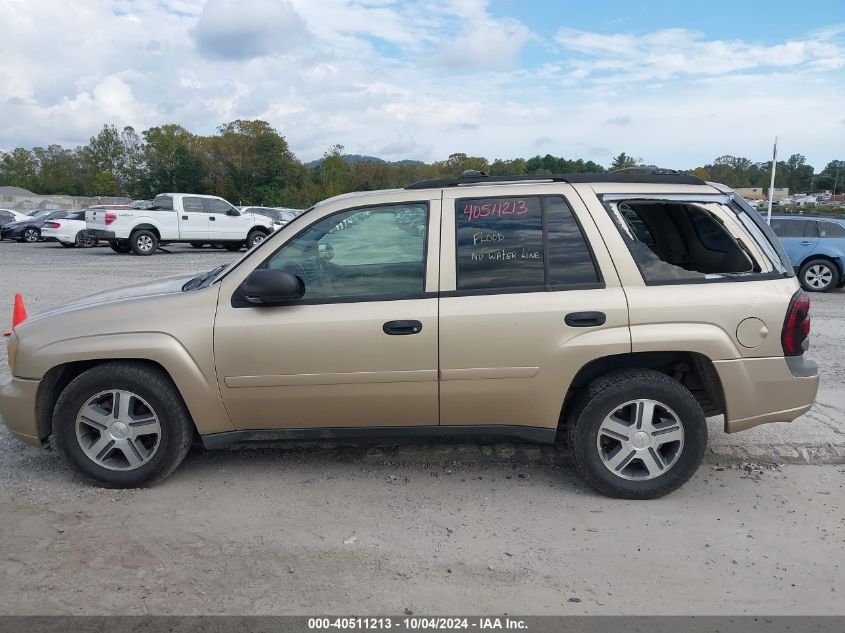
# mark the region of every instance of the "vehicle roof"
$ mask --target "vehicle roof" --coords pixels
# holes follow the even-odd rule
[[[833,221],[839,223],[845,222],[845,216],[834,216],[822,214],[772,214],[772,219],[803,219],[826,220]]]
[[[183,192],[164,192],[156,195],[155,197],[164,196],[183,196],[216,198],[222,198],[219,196],[211,194],[181,193]]]

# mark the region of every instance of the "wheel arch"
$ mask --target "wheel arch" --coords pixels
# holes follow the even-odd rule
[[[107,362],[145,363],[164,371],[179,393],[198,431],[203,434],[235,430],[225,411],[215,375],[206,376],[187,351],[173,338],[165,335],[136,337],[132,336],[124,337],[124,345],[115,340],[116,336],[111,334],[99,341],[110,348],[123,350],[121,354],[111,354],[108,350],[98,349],[97,339],[85,338],[88,343],[79,349],[72,340],[44,348],[51,358],[58,358],[60,362],[51,365],[43,371],[36,398],[36,420],[40,439],[48,437],[52,430],[53,411],[60,395],[71,381],[88,369]],[[61,362],[63,356],[69,360]]]
[[[568,388],[562,406],[559,428],[564,427],[567,414],[578,397],[593,380],[612,371],[628,369],[651,369],[671,377],[690,390],[707,416],[724,414],[726,407],[723,387],[712,360],[704,354],[687,351],[653,351],[624,353],[597,358],[582,366],[575,375]]]
[[[136,232],[142,230],[148,230],[154,233],[157,239],[161,240],[161,234],[159,228],[152,224],[145,223],[134,226],[131,230],[130,236]]]

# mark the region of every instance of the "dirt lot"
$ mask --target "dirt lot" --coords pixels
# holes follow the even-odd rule
[[[791,425],[773,425],[726,437],[715,419],[711,426],[712,453],[692,481],[672,496],[652,503],[607,500],[583,488],[566,459],[551,450],[525,446],[418,445],[398,449],[368,446],[245,449],[210,452],[195,448],[175,475],[154,489],[104,492],[70,478],[54,452],[25,447],[0,428],[0,614],[287,613],[489,613],[844,614],[845,511],[843,507],[845,438],[845,296],[838,294],[814,297],[812,351],[823,371],[818,407]],[[23,245],[0,242],[0,326],[10,321],[12,292],[23,291],[31,313],[80,295],[154,277],[208,269],[237,255],[179,246],[153,258],[114,255],[110,250],[76,251],[46,244]],[[742,460],[785,464],[741,467]],[[0,376],[8,371],[2,346]]]

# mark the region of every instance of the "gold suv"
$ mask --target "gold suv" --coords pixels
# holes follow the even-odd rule
[[[723,415],[726,433],[741,431],[766,422],[790,422],[812,407],[819,383],[816,365],[804,357],[809,333],[809,304],[776,237],[758,214],[728,188],[667,170],[637,170],[603,174],[494,177],[470,171],[457,178],[416,183],[404,189],[347,194],[320,203],[232,263],[193,277],[158,281],[91,296],[23,321],[8,341],[12,376],[0,389],[0,414],[16,438],[43,447],[50,435],[69,467],[107,487],[136,487],[161,479],[178,467],[197,433],[208,448],[236,441],[373,437],[517,438],[539,442],[565,441],[586,481],[603,493],[624,498],[655,498],[676,489],[696,471],[707,445],[706,416]]]

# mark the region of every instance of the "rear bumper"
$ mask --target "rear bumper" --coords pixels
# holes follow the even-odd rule
[[[720,361],[713,361],[722,385],[725,398],[725,432],[731,433],[745,430],[761,424],[773,422],[790,422],[807,412],[815,402],[819,381],[818,369],[815,363],[801,356],[788,359],[782,357],[756,358]]]
[[[89,229],[88,232],[92,234],[98,239],[109,241],[113,241],[117,239],[114,231],[110,231],[97,229]]]
[[[14,437],[26,443],[40,448],[45,446],[45,442],[39,436],[36,412],[36,404],[37,392],[40,381],[12,377],[0,382],[0,415],[3,421]]]

